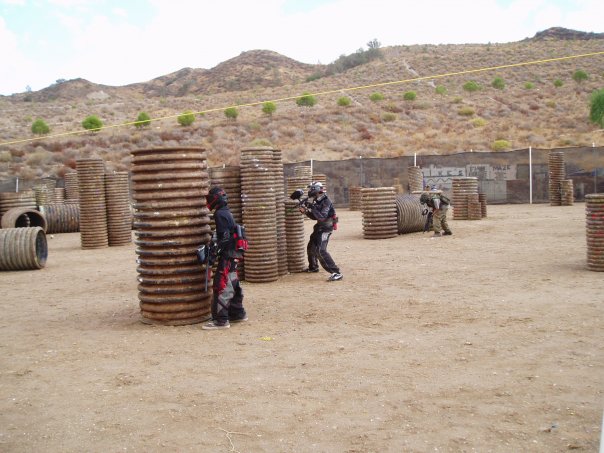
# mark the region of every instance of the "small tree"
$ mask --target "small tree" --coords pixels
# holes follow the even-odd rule
[[[177,120],[180,125],[184,127],[189,126],[194,123],[195,119],[195,115],[189,110],[187,110],[177,117]]]
[[[590,120],[594,123],[604,128],[604,88],[599,90],[592,93],[590,105]]]
[[[224,113],[227,119],[236,120],[239,114],[237,108],[233,107],[229,107],[224,110]]]
[[[559,79],[556,79],[553,83],[556,88],[558,88],[562,86],[563,86],[563,81]]]
[[[442,85],[437,85],[435,89],[435,92],[440,95],[443,95],[447,93],[447,91],[446,87]]]
[[[273,102],[267,101],[269,102],[264,102],[262,106],[262,112],[267,115],[270,116],[275,112],[277,108],[275,103]]]
[[[86,118],[85,119],[82,123],[83,128],[90,131],[95,132],[102,128],[103,124],[101,120],[96,116],[95,115],[91,115]]]
[[[496,77],[492,82],[491,84],[493,88],[500,89],[500,90],[504,89],[505,85],[505,84],[504,80],[500,77]]]
[[[296,103],[298,106],[305,107],[313,107],[316,103],[316,98],[309,93],[308,92],[304,92],[301,97],[300,97],[296,99]]]
[[[414,101],[415,100],[417,96],[415,91],[407,91],[409,92],[405,92],[403,96],[404,100],[410,101]]]
[[[463,89],[471,93],[477,91],[481,89],[480,85],[475,81],[472,80],[467,82],[463,85]]]
[[[383,94],[378,92],[377,92],[370,94],[370,100],[374,102],[378,102],[383,100],[384,98]]]
[[[347,97],[343,96],[345,97],[340,97],[337,102],[338,106],[346,107],[350,105],[351,103],[351,101],[349,97]]]
[[[41,119],[36,119],[32,124],[31,129],[32,133],[38,135],[42,135],[46,134],[50,132],[50,128],[49,127],[45,121]]]
[[[580,83],[588,79],[588,75],[585,71],[581,70],[577,70],[573,75],[572,77],[575,82]]]
[[[141,128],[149,126],[151,122],[150,120],[150,116],[145,112],[141,112],[138,116],[135,125],[136,128]]]

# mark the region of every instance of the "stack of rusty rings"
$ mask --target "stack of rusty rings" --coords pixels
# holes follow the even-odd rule
[[[384,239],[397,236],[398,232],[396,197],[395,189],[392,187],[381,187],[379,188],[363,188],[361,192],[362,202],[363,232],[364,239]]]
[[[309,177],[303,176],[301,177],[297,176],[292,177],[288,177],[286,180],[286,189],[285,191],[288,198],[295,190],[302,189],[306,195],[308,188],[312,181]]]
[[[64,203],[65,199],[65,190],[64,188],[56,187],[53,192],[52,199],[48,202],[57,204],[60,203]]]
[[[481,207],[481,217],[486,219],[487,215],[487,194],[485,193],[479,193],[478,196],[479,196],[479,200]]]
[[[66,173],[64,176],[65,190],[65,203],[77,203],[79,200],[79,193],[77,177],[77,172],[74,171]]]
[[[555,151],[553,150],[549,152],[549,197],[551,206],[561,206],[560,182],[565,178],[564,151]]]
[[[482,210],[480,202],[478,193],[467,193],[467,220],[481,220],[482,216]]]
[[[423,175],[420,167],[416,166],[412,166],[408,168],[409,190],[412,192],[416,192],[420,191],[420,192],[424,190],[423,179]]]
[[[130,206],[130,201],[128,172],[114,172],[105,175],[105,191],[107,207],[107,215],[108,237],[109,246],[120,246],[132,243],[132,214]]]
[[[45,215],[48,226],[46,232],[49,234],[79,232],[79,221],[80,211],[79,204],[73,203],[62,203],[60,204],[49,204],[40,208],[41,212]]]
[[[573,179],[564,179],[560,181],[560,196],[561,206],[572,206],[574,201],[574,194]]]
[[[84,249],[108,247],[107,214],[105,192],[105,171],[103,159],[93,158],[86,159],[78,159],[76,162],[80,200],[80,226],[81,246]]]
[[[460,220],[468,220],[468,194],[478,194],[478,179],[475,177],[452,177],[452,193],[453,219]]]
[[[205,198],[208,192],[209,184],[205,150],[200,148],[169,148],[161,149],[136,150],[132,152],[132,176],[135,240],[138,266],[139,298],[143,323],[168,325],[183,325],[201,322],[210,316],[212,282],[205,291],[205,269],[197,260],[196,250],[202,243],[209,243],[211,236],[210,220]]]
[[[349,188],[349,210],[354,211],[361,211],[361,193],[362,187],[355,186]]]
[[[604,193],[598,193],[596,194],[589,194],[585,196],[586,204],[586,228],[587,250],[587,266],[589,270],[604,272]]]
[[[313,175],[312,171],[312,167],[303,165],[299,165],[301,166],[295,166],[294,169],[294,176],[296,177],[300,177],[311,180]]]
[[[277,280],[279,275],[277,254],[276,199],[274,186],[273,161],[273,149],[264,147],[241,149],[240,165],[241,169],[241,183],[243,207],[243,219],[249,244],[249,248],[245,255],[245,280],[251,282],[268,282]]]
[[[299,210],[297,201],[289,199],[285,201],[285,215],[287,243],[287,257],[288,271],[291,273],[301,272],[307,267],[306,260],[306,249],[304,223],[305,216]]]
[[[4,213],[5,213],[10,209],[17,207],[22,207],[32,209],[36,209],[35,193],[31,190],[20,192],[0,192],[0,221]]]
[[[283,163],[281,150],[273,149],[273,158],[272,167],[274,175],[274,182],[276,206],[277,246],[278,274],[283,275],[288,274],[287,243],[285,217],[285,189]]]
[[[397,211],[397,216],[398,234],[404,234],[423,231],[426,219],[426,216],[422,215],[423,210],[419,200],[420,196],[419,194],[407,194],[405,195],[397,195],[395,200]]]
[[[0,229],[0,270],[23,270],[40,269],[45,266],[48,254],[46,235],[41,227],[33,227],[29,228],[16,228]]]
[[[12,208],[5,213],[2,217],[0,224],[2,228],[20,228],[41,227],[46,233],[47,229],[47,221],[43,213],[35,209],[19,207],[17,208]]]
[[[217,186],[224,189],[228,198],[228,205],[236,223],[242,224],[242,212],[241,191],[240,170],[239,166],[228,166],[224,167],[214,167],[209,169],[210,181],[210,186],[213,187]]]

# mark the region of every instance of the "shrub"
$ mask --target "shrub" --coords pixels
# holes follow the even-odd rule
[[[351,101],[349,97],[340,97],[337,101],[337,105],[339,106],[346,107],[350,105],[351,103]]]
[[[404,100],[411,101],[415,100],[417,96],[415,91],[407,91],[409,92],[405,92],[403,96]]]
[[[273,102],[267,101],[269,102],[264,102],[262,105],[262,112],[267,115],[270,116],[275,112],[277,108],[275,103]]]
[[[396,116],[394,113],[387,112],[382,115],[382,121],[386,122],[390,122],[395,121],[397,117]]]
[[[572,77],[575,82],[579,83],[584,81],[588,79],[588,75],[585,71],[581,70],[576,70]]]
[[[563,81],[559,79],[555,79],[553,83],[555,87],[558,87],[556,88],[563,86]]]
[[[272,147],[273,145],[271,141],[267,139],[262,138],[258,138],[253,140],[250,144],[251,147]]]
[[[591,96],[590,107],[590,120],[594,123],[604,128],[604,88],[594,92]]]
[[[547,102],[546,100],[546,106],[550,108],[555,108],[557,104],[556,103],[556,102],[552,100],[548,100]]]
[[[371,101],[376,102],[382,101],[384,98],[383,94],[382,94],[378,92],[374,92],[376,93],[372,93],[369,98],[370,98]]]
[[[187,110],[177,117],[177,120],[180,125],[184,127],[189,126],[194,123],[195,119],[195,115],[189,110]]]
[[[451,102],[455,104],[458,104],[462,102],[463,100],[463,98],[458,96],[459,97],[455,97]]]
[[[484,127],[487,123],[487,121],[485,119],[478,117],[473,119],[472,118],[471,122],[474,127]]]
[[[38,135],[42,135],[46,134],[50,132],[50,128],[49,127],[44,120],[40,119],[36,119],[32,124],[31,129],[32,133]]]
[[[534,84],[531,82],[527,82],[524,84],[524,88],[527,89],[532,89],[534,88]]]
[[[492,82],[491,84],[493,88],[500,89],[500,90],[504,89],[505,85],[505,83],[503,79],[499,77],[496,77]]]
[[[447,93],[447,91],[446,87],[442,85],[438,85],[437,87],[436,85],[435,92],[438,94],[443,95]]]
[[[237,108],[233,107],[229,107],[224,110],[224,115],[229,119],[236,120],[239,114]]]
[[[507,140],[500,139],[494,141],[491,146],[492,150],[497,151],[502,151],[510,148],[511,146],[510,142]]]
[[[84,119],[82,123],[83,128],[94,132],[97,131],[102,128],[103,124],[101,120],[96,116],[95,115],[91,115]]]
[[[317,103],[316,98],[309,93],[308,92],[304,92],[301,97],[300,97],[296,99],[296,104],[299,106],[312,107]]]
[[[137,128],[141,128],[149,126],[151,124],[150,117],[146,112],[140,112],[136,120],[135,127]]]
[[[457,113],[462,116],[470,116],[474,115],[475,112],[474,109],[468,106],[464,106],[459,109]]]
[[[470,93],[473,92],[477,91],[481,89],[480,85],[475,81],[472,80],[467,82],[462,86],[464,90],[470,92]]]

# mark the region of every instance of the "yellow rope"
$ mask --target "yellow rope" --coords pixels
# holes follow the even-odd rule
[[[367,85],[345,88],[341,88],[307,94],[310,96],[321,96],[346,91],[354,91],[372,88],[388,86],[407,83],[424,80],[442,78],[496,70],[562,61],[566,60],[604,55],[604,51],[538,60],[495,66],[447,73],[413,78],[394,81],[382,82]],[[144,121],[133,121],[117,124],[105,126],[95,129],[80,131],[73,131],[5,142],[0,142],[0,146],[4,146],[50,138],[54,138],[71,135],[77,135],[85,133],[114,128],[167,119],[176,118],[182,115],[182,113],[149,119]],[[267,101],[258,101],[225,107],[214,108],[196,112],[186,112],[195,115],[204,114],[219,111],[223,111],[228,108],[237,108],[261,105],[267,102],[272,102],[274,103],[297,99],[301,97],[300,95],[279,98]]]

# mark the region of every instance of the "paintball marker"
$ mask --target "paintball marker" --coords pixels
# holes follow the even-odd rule
[[[196,250],[198,262],[205,266],[205,293],[208,289],[208,281],[210,277],[210,271],[215,261],[217,254],[217,248],[216,244],[212,238],[207,244],[203,244]]]
[[[303,189],[296,189],[290,196],[290,198],[297,201],[299,207],[308,207],[310,203],[308,202],[308,198],[309,198],[305,193]]]

